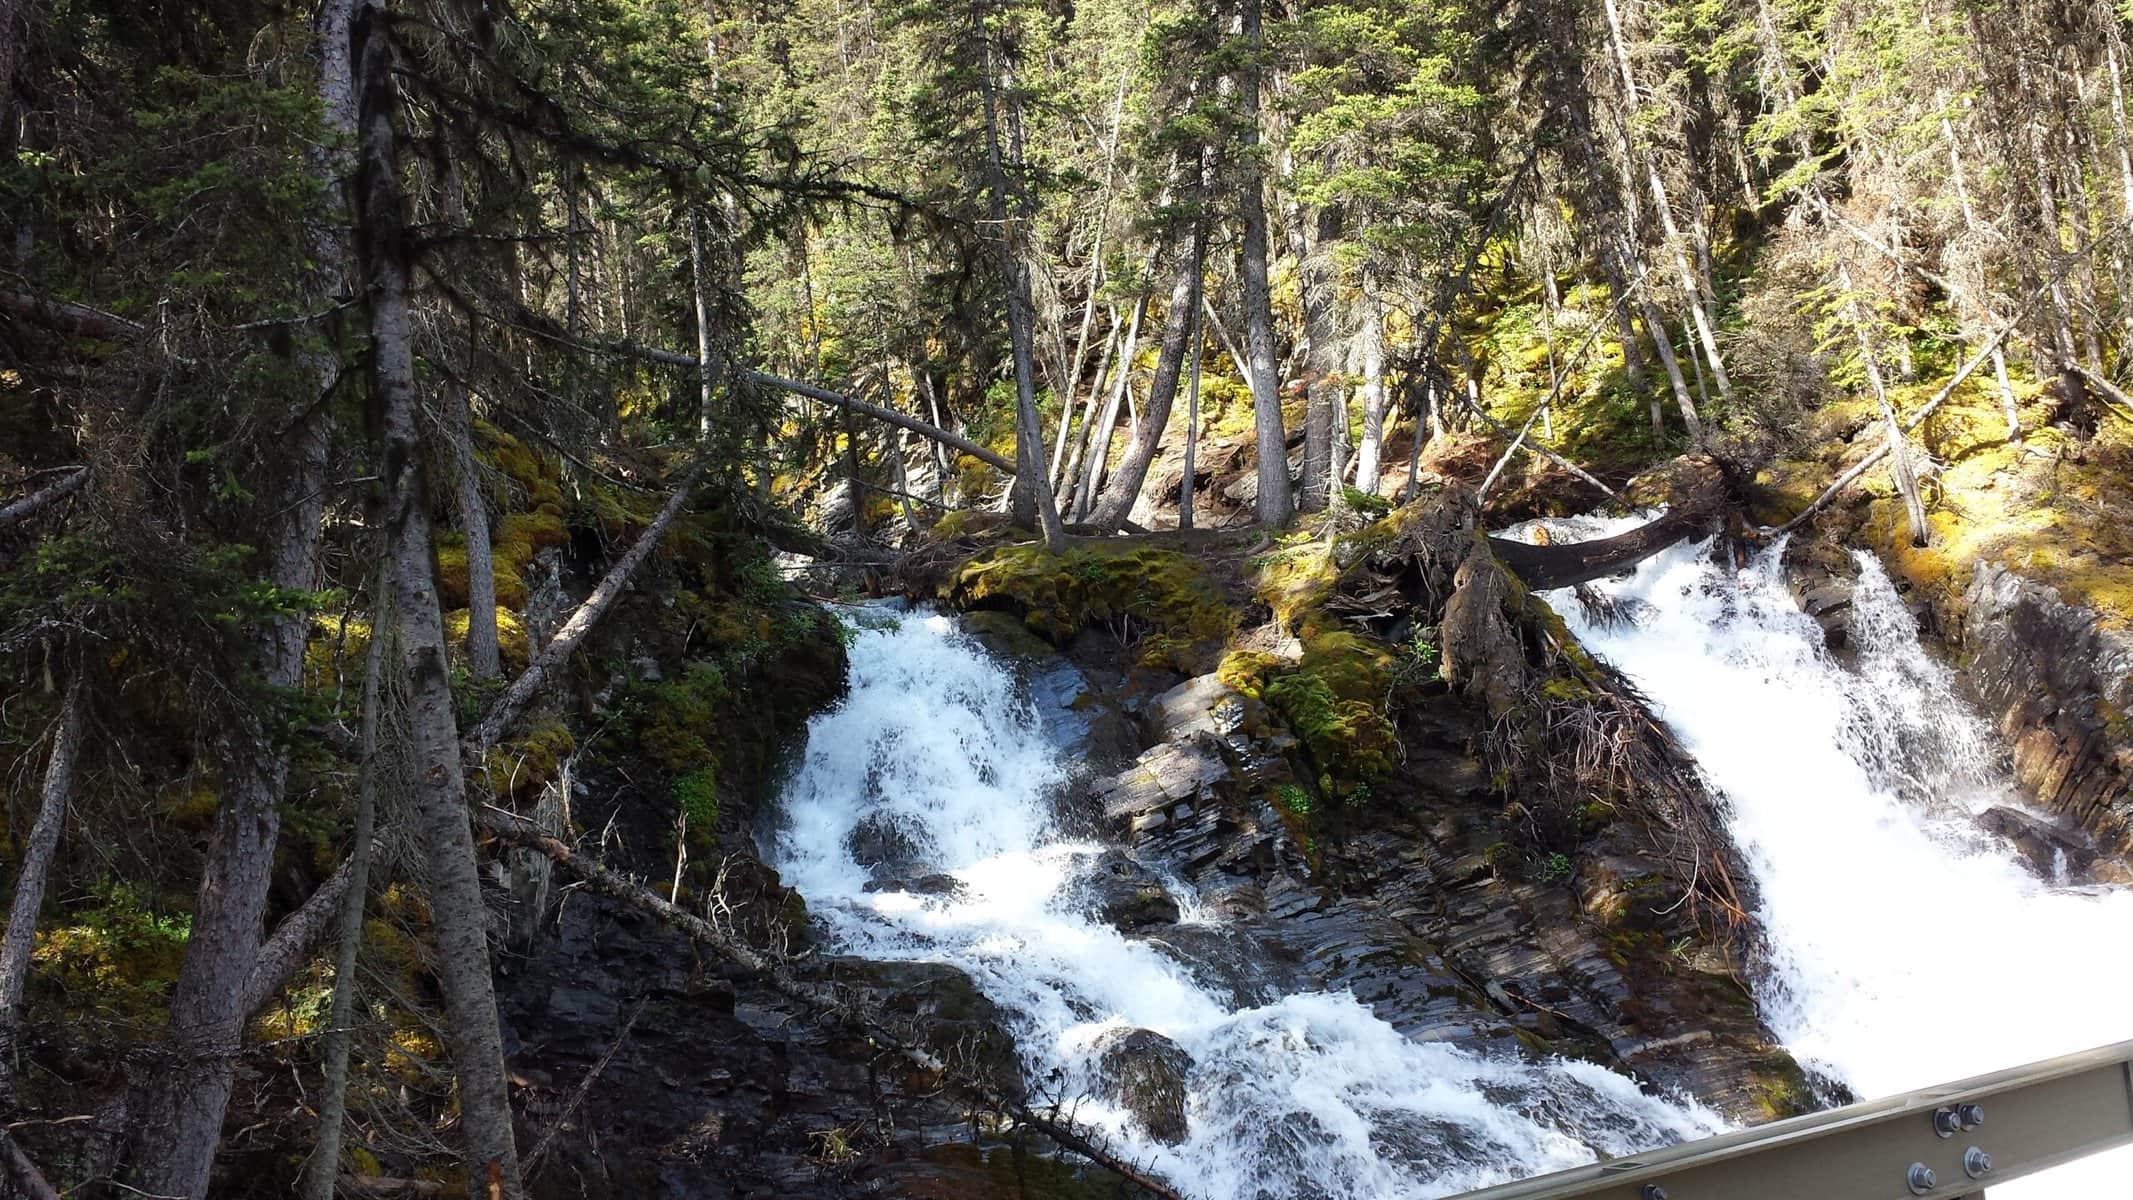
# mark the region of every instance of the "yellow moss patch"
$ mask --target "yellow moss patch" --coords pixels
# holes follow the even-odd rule
[[[1241,694],[1255,698],[1260,697],[1269,677],[1288,665],[1275,656],[1259,652],[1234,650],[1225,655],[1215,672],[1219,680]]]
[[[500,604],[495,610],[498,644],[503,667],[509,675],[524,670],[529,660],[529,643],[527,631],[516,613]],[[471,609],[459,608],[445,614],[444,621],[447,643],[455,653],[463,652],[469,633]]]
[[[1311,543],[1297,549],[1273,553],[1259,561],[1254,592],[1273,612],[1281,628],[1299,632],[1331,595],[1340,575],[1329,549],[1321,544]]]
[[[481,769],[488,787],[500,802],[531,795],[556,777],[563,763],[575,749],[575,738],[559,719],[550,717],[521,736],[490,750]]]
[[[214,780],[203,775],[175,781],[163,789],[159,802],[164,819],[177,829],[195,832],[205,831],[212,825],[219,802],[219,791]]]
[[[360,688],[371,634],[371,625],[367,620],[351,617],[345,619],[338,613],[314,613],[304,656],[304,680],[313,691],[330,692],[337,687],[349,690]]]
[[[2050,424],[2057,393],[2033,379],[2017,383],[2015,399],[2024,440],[2009,440],[1997,384],[1981,373],[1956,391],[1912,436],[1938,466],[1924,475],[1922,490],[1928,506],[1929,545],[1913,546],[1906,516],[1885,467],[1877,465],[1854,486],[1863,520],[1858,532],[1902,578],[1939,604],[1948,605],[1967,586],[1978,562],[2001,562],[2029,580],[2055,587],[2067,601],[2093,609],[2106,624],[2133,628],[2133,499],[2123,484],[2133,465],[2133,428],[2109,418],[2094,438],[2078,442]],[[1789,516],[1801,508],[1842,468],[1880,444],[1870,402],[1854,399],[1848,426],[1824,415],[1811,433],[1829,433],[1807,452],[1775,465],[1759,477],[1780,512],[1757,515],[1767,519]],[[1943,381],[1930,381],[1891,392],[1899,413],[1917,410],[1937,392]]]
[[[188,936],[186,918],[151,913],[138,898],[120,890],[97,907],[74,915],[71,920],[39,931],[33,944],[32,965],[44,983],[60,989],[69,1008],[123,1024],[154,1027],[163,1020],[168,990],[175,980]]]

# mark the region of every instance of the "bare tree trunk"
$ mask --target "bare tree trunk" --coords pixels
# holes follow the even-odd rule
[[[1172,286],[1165,317],[1161,345],[1144,417],[1117,470],[1090,511],[1089,522],[1105,530],[1114,530],[1128,518],[1154,457],[1173,402],[1187,350],[1195,306],[1193,302],[1204,264],[1207,235],[1204,216],[1196,214],[1179,228]],[[1195,171],[1204,177],[1204,164]]]
[[[390,594],[399,650],[395,673],[408,703],[413,832],[423,848],[434,952],[431,963],[444,998],[470,1192],[485,1189],[490,1200],[513,1200],[523,1194],[512,1126],[477,856],[471,830],[457,720],[446,659],[440,608],[431,568],[432,535],[419,436],[410,326],[406,205],[398,177],[392,49],[379,0],[370,0],[356,19],[359,175],[358,216],[362,265],[370,309],[373,396],[382,416]]]
[[[1665,184],[1649,155],[1639,153],[1624,132],[1625,149],[1641,169],[1657,211],[1668,249],[1674,260],[1694,327],[1722,398],[1731,397],[1731,385],[1715,340],[1715,314],[1706,310],[1706,304],[1715,309],[1715,298],[1709,280],[1700,277],[1690,263]],[[1603,0],[1611,39],[1624,85],[1624,100],[1632,119],[1643,109],[1616,0]],[[1707,250],[1699,250],[1700,257],[1707,257]]]
[[[1080,496],[1081,468],[1106,396],[1109,392],[1115,357],[1123,344],[1125,331],[1118,323],[1115,308],[1112,314],[1112,326],[1105,336],[1103,349],[1082,405],[1079,435],[1070,439],[1070,454],[1055,466],[1055,494],[1063,515],[1072,512]]]
[[[1256,434],[1258,489],[1256,508],[1260,522],[1272,528],[1287,525],[1293,510],[1272,318],[1268,258],[1268,234],[1263,192],[1263,173],[1259,162],[1261,73],[1256,61],[1263,48],[1261,0],[1241,0],[1241,31],[1248,58],[1236,81],[1240,126],[1237,160],[1237,218],[1240,224],[1238,269]]]
[[[1357,450],[1356,484],[1359,490],[1373,496],[1378,494],[1381,470],[1380,458],[1386,423],[1386,394],[1384,374],[1384,313],[1382,299],[1376,294],[1375,281],[1366,270],[1362,288],[1363,316],[1361,330],[1361,354],[1363,422],[1361,440]]]
[[[996,229],[999,266],[1008,291],[1008,323],[1016,386],[1017,470],[1012,490],[1014,517],[1018,524],[1039,524],[1048,549],[1057,554],[1066,548],[1065,534],[1047,473],[1042,432],[1035,405],[1034,314],[1027,267],[1017,245],[1021,240],[1010,220],[1009,191],[1011,183],[1004,160],[998,81],[995,77],[993,34],[986,22],[988,3],[973,4],[974,34],[983,40],[986,58],[979,78],[986,130],[990,215]]]
[[[318,1137],[303,1185],[304,1200],[333,1200],[345,1119],[358,955],[366,906],[376,804],[381,682],[385,670],[384,647],[393,635],[386,564],[381,561],[373,591],[372,635],[367,650],[361,719],[355,837],[349,868],[349,882],[340,904],[332,997],[326,1034],[324,1074],[318,1120]]]
[[[191,935],[174,984],[158,1067],[131,1080],[131,1132],[125,1183],[147,1193],[193,1199],[207,1192],[244,1031],[246,988],[255,966],[273,868],[287,768],[286,756],[257,722],[225,731],[216,750],[225,779],[192,916]],[[311,590],[317,572],[330,433],[327,406],[308,397],[296,406],[288,474],[268,495],[277,501],[267,535],[273,583],[288,590]],[[330,131],[352,130],[355,111],[349,65],[349,26],[355,0],[326,0],[315,19],[322,108]],[[299,684],[309,619],[295,615],[268,620],[261,634],[261,675],[269,689],[293,689]],[[323,299],[339,292],[346,249],[339,227],[329,223],[314,237],[312,295]],[[310,165],[315,178],[331,195],[339,191],[348,160],[337,152],[321,151]],[[318,354],[307,364],[322,396],[339,378],[340,364],[331,354]]]
[[[454,490],[465,546],[469,619],[467,641],[470,668],[476,680],[494,680],[501,676],[494,569],[488,513],[473,447],[472,419],[466,389],[456,383],[449,385],[446,416],[449,447],[453,462]]]
[[[1331,205],[1317,211],[1315,244],[1304,230],[1301,211],[1291,223],[1290,240],[1300,270],[1299,281],[1304,318],[1304,372],[1307,398],[1299,507],[1304,512],[1324,511],[1336,490],[1335,449],[1343,389],[1338,377],[1334,305],[1335,277],[1328,255],[1340,234],[1340,214]]]
[[[697,370],[699,381],[699,437],[708,440],[712,434],[714,419],[715,374],[712,354],[711,331],[704,274],[702,243],[702,219],[692,210],[687,218],[695,327],[697,346]]]
[[[1187,415],[1180,487],[1178,529],[1192,529],[1194,524],[1193,510],[1196,468],[1196,445],[1199,434],[1199,392],[1204,348],[1200,315],[1199,294],[1203,285],[1200,277],[1195,275],[1191,327],[1188,342],[1189,370]]]
[[[75,768],[81,739],[83,684],[79,668],[64,693],[44,776],[39,808],[27,842],[23,846],[4,939],[0,944],[0,1106],[12,1107],[14,1092],[13,1067],[17,1037],[36,933],[46,886],[74,789]]]
[[[0,0],[0,147],[13,148],[12,113],[15,73],[19,63],[25,15],[23,0]]]
[[[1144,296],[1137,301],[1128,325],[1109,395],[1099,419],[1085,443],[1087,450],[1085,474],[1077,494],[1074,507],[1076,522],[1086,520],[1095,505],[1104,482],[1111,446],[1119,418],[1131,385],[1132,366],[1137,353],[1140,328],[1148,306],[1148,298]]]

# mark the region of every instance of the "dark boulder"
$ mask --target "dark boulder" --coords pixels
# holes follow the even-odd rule
[[[1186,1083],[1194,1063],[1190,1055],[1172,1040],[1150,1030],[1137,1028],[1108,1033],[1100,1044],[1098,1066],[1100,1094],[1122,1106],[1151,1138],[1174,1146],[1184,1141],[1188,1133]]]
[[[1079,885],[1087,912],[1123,930],[1134,930],[1156,925],[1174,924],[1180,917],[1180,908],[1159,876],[1126,853],[1109,849],[1091,863]]]

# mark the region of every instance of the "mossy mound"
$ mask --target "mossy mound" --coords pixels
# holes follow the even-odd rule
[[[1922,473],[1922,494],[1927,504],[1928,544],[1915,546],[1903,506],[1885,466],[1872,467],[1828,518],[1841,536],[1852,536],[1875,549],[1894,572],[1948,614],[1953,612],[1978,563],[1999,561],[2026,579],[2057,588],[2065,600],[2094,610],[2107,625],[2133,629],[2133,512],[2124,481],[2133,470],[2133,425],[2108,418],[2092,438],[2053,423],[2060,404],[2056,386],[2027,381],[2016,386],[2017,414],[2024,436],[2011,440],[1996,383],[1975,377],[1956,390],[1911,436],[1933,460]],[[1872,407],[1853,403],[1823,414],[1807,448],[1759,474],[1760,518],[1775,523],[1805,508],[1838,473],[1883,443]],[[1930,381],[1890,393],[1900,415],[1923,407],[1943,385]]]
[[[1085,628],[1102,627],[1137,647],[1141,664],[1192,673],[1212,665],[1239,620],[1197,560],[1178,552],[1127,542],[1080,544],[1056,556],[1037,543],[998,547],[973,557],[953,573],[941,591],[943,600],[959,609],[1003,609],[1017,613],[1031,631],[1061,645]]]

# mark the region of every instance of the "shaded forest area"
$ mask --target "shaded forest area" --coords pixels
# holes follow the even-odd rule
[[[2099,568],[2121,562],[2133,247],[2125,14],[2100,0],[936,1],[709,5],[673,0],[0,1],[0,775],[9,920],[0,954],[0,1168],[20,1195],[528,1195],[576,1100],[520,1073],[499,1002],[555,894],[574,886],[644,912],[798,1005],[852,1003],[781,966],[791,899],[744,852],[781,745],[840,685],[838,637],[811,592],[867,586],[903,553],[977,536],[1069,541],[1213,522],[1303,539],[1456,476],[1508,514],[1595,508],[1654,463],[1708,453],[1763,533],[1849,495],[1926,569],[1952,573],[2010,522],[2040,577],[2123,616],[2133,596]],[[983,1101],[1101,1161],[1069,1123],[973,1084]]]

